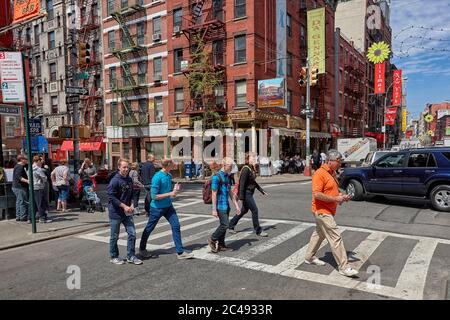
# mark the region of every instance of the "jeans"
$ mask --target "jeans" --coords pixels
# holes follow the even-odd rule
[[[69,194],[69,186],[66,185],[62,185],[57,187],[58,189],[59,198],[57,199],[60,201],[66,202],[68,200]]]
[[[127,257],[129,258],[135,255],[136,231],[133,218],[132,216],[126,216],[120,219],[110,219],[111,232],[110,241],[110,255],[111,259],[119,257],[119,251],[117,243],[119,238],[120,224],[123,224],[126,229],[128,235],[127,248]]]
[[[48,206],[47,203],[46,194],[46,190],[44,189],[37,189],[39,190],[34,190],[35,201],[38,215],[37,218],[42,219],[47,219],[47,216],[46,211]]]
[[[28,212],[28,206],[29,202],[28,197],[28,190],[24,188],[11,188],[14,193],[16,197],[16,218],[23,220],[24,219],[29,219]]]
[[[252,214],[252,218],[254,230],[255,230],[256,234],[260,234],[262,232],[262,228],[260,226],[258,216],[258,209],[256,205],[256,203],[253,196],[253,193],[249,191],[246,191],[245,199],[244,199],[242,208],[241,209],[241,214],[239,215],[235,215],[230,222],[229,228],[234,229],[240,219],[250,210],[251,210]]]
[[[211,238],[214,241],[218,241],[220,246],[221,245],[225,245],[225,238],[226,232],[229,226],[229,215],[230,209],[228,208],[229,209],[225,211],[223,210],[218,210],[218,213],[220,224],[219,226],[212,235]]]
[[[145,250],[149,236],[156,226],[160,218],[164,216],[168,221],[171,226],[173,239],[176,248],[176,252],[179,254],[183,253],[184,250],[182,245],[181,236],[181,232],[178,217],[175,210],[173,206],[165,208],[158,208],[150,207],[150,213],[148,222],[143,232],[140,243],[140,250]]]

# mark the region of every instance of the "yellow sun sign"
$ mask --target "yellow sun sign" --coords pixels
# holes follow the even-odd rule
[[[425,116],[425,121],[428,123],[432,122],[434,119],[432,115],[428,114],[429,115]]]
[[[430,129],[427,133],[429,134],[427,135],[433,136],[434,132],[431,130]]]
[[[369,61],[375,64],[381,63],[388,59],[391,51],[389,45],[382,41],[383,42],[374,43],[368,50],[368,52],[367,57]]]

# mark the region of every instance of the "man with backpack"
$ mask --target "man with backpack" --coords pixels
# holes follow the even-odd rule
[[[230,206],[228,198],[231,198],[235,205],[238,216],[240,212],[239,204],[236,198],[230,190],[230,174],[233,167],[233,160],[227,157],[222,160],[222,169],[212,177],[210,191],[211,189],[212,216],[219,218],[220,224],[208,241],[210,247],[212,252],[216,253],[219,251],[226,251],[231,249],[225,244],[225,238],[226,232],[229,226],[229,218]]]

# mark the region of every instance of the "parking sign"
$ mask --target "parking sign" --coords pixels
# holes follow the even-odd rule
[[[25,94],[23,74],[22,57],[20,52],[0,52],[0,73],[1,87],[3,98],[3,102],[21,103],[25,103]]]

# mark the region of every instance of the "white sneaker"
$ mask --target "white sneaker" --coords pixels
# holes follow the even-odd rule
[[[181,254],[177,254],[177,258],[181,260],[184,259],[190,259],[194,258],[194,254],[193,253],[189,253],[185,251]]]
[[[263,231],[261,233],[257,234],[257,236],[264,237],[268,237],[268,233]]]
[[[345,269],[339,270],[339,273],[342,275],[349,277],[353,277],[357,275],[358,273],[358,271],[350,267],[348,267]]]
[[[110,262],[117,265],[121,265],[125,264],[125,261],[122,259],[118,257],[110,259]]]
[[[310,261],[305,259],[305,263],[309,265],[325,266],[326,264],[325,262],[315,257]]]

